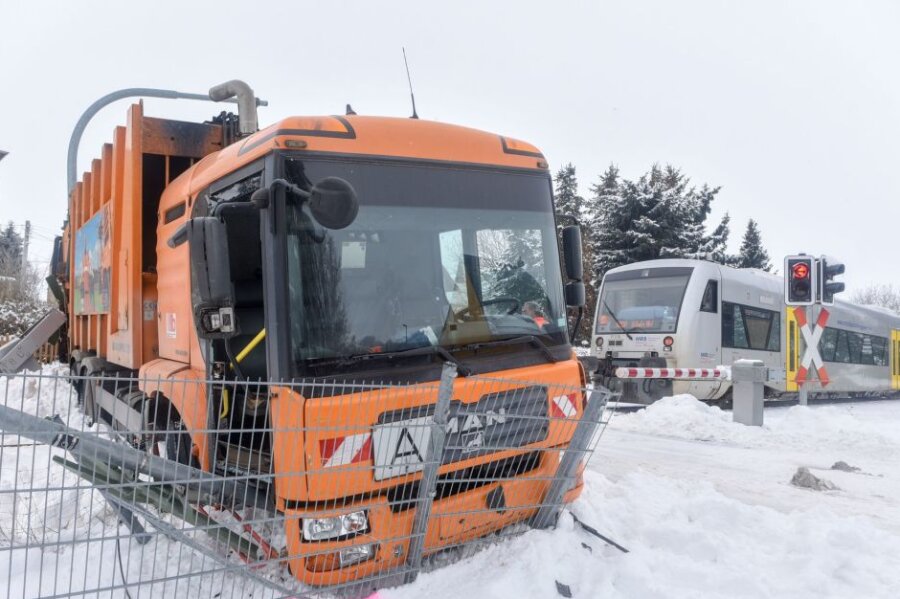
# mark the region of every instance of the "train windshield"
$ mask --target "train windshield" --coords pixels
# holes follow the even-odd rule
[[[676,330],[684,294],[693,269],[688,267],[665,267],[637,270],[608,274],[604,279],[598,304],[598,315],[596,325],[596,333],[638,332],[643,333],[670,333]]]
[[[568,344],[549,177],[544,174],[517,173],[408,163],[288,158],[284,164],[285,178],[304,188],[326,176],[339,176],[355,187],[361,205],[355,221],[343,230],[324,230],[324,240],[305,234],[301,210],[289,215],[291,233],[287,237],[290,333],[294,363],[302,370],[324,372],[383,362],[372,355],[418,350],[403,356],[417,356],[429,349],[446,350],[464,360],[474,344],[499,342],[519,337],[532,335],[548,346]]]

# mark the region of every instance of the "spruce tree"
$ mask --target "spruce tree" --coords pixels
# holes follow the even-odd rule
[[[583,281],[586,289],[586,316],[582,319],[577,336],[582,340],[590,338],[590,328],[592,324],[591,312],[596,298],[596,287],[594,283],[592,274],[593,254],[591,244],[592,232],[595,210],[593,204],[578,194],[578,187],[576,167],[569,163],[558,170],[555,177],[555,202],[556,212],[559,217],[557,221],[560,232],[562,227],[573,224],[570,219],[564,216],[571,216],[578,220],[582,234]],[[574,318],[572,318],[569,326],[574,326]]]
[[[611,164],[601,176],[599,182],[591,186],[591,200],[594,216],[588,224],[590,232],[589,241],[593,256],[591,271],[593,282],[598,286],[605,271],[628,262],[630,244],[625,238],[625,233],[638,214],[634,190],[632,189],[626,194],[619,176],[619,169]]]
[[[557,214],[571,216],[577,219],[581,219],[584,206],[584,199],[578,195],[576,169],[573,164],[569,163],[558,170],[555,177],[555,209]],[[562,225],[569,224],[563,219]]]
[[[706,233],[706,219],[719,189],[705,185],[698,189],[690,186],[690,180],[678,169],[670,165],[663,167],[655,165],[636,181],[619,180],[617,168],[611,166],[592,190],[598,213],[595,222],[594,250],[595,256],[594,271],[598,277],[611,268],[635,262],[660,258],[701,258],[710,247],[724,246],[724,242],[714,243]],[[720,238],[724,231],[719,231]]]
[[[727,255],[727,245],[730,234],[730,214],[726,212],[719,224],[705,240],[701,253],[706,259],[723,264],[730,264],[734,257]]]
[[[745,232],[737,259],[737,266],[741,268],[755,268],[763,270],[767,272],[772,268],[768,254],[762,244],[760,232],[757,223],[752,219],[750,219]]]
[[[0,232],[0,275],[9,276],[13,277],[18,276],[21,266],[23,246],[23,241],[22,237],[16,230],[13,222],[9,221],[7,227]]]

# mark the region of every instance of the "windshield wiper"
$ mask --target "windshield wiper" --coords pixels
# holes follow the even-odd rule
[[[424,346],[405,350],[354,354],[313,364],[314,367],[329,365],[346,365],[375,360],[381,361],[385,360],[389,361],[400,358],[433,355],[441,357],[444,361],[455,364],[459,375],[464,376],[471,374],[471,369],[460,361],[442,346]]]
[[[606,308],[609,315],[613,318],[614,322],[618,325],[621,331],[625,333],[625,334],[629,340],[633,340],[633,339],[629,331],[625,328],[612,310],[609,306],[606,300],[603,300],[603,304]]]
[[[540,350],[541,352],[548,361],[554,363],[560,361],[550,350],[546,343],[540,338],[534,335],[527,334],[501,339],[489,341],[473,343],[463,346],[457,349],[464,350],[471,350],[476,351],[483,348],[517,344],[528,344]]]

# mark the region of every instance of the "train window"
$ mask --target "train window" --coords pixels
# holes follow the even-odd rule
[[[872,336],[866,335],[860,335],[861,345],[859,357],[859,363],[866,365],[874,365],[874,349]]]
[[[826,327],[820,341],[820,352],[823,360],[829,362],[851,363],[863,365],[884,366],[888,364],[887,358],[888,340],[882,337]]]
[[[764,310],[759,310],[742,306],[750,349],[768,350],[768,337],[772,322],[774,313]]]
[[[747,339],[742,316],[739,306],[735,304],[727,302],[722,302],[722,343],[723,347],[741,348],[748,348]]]
[[[861,354],[862,348],[862,336],[860,335],[848,332],[847,335],[849,351],[849,363],[862,364]]]
[[[887,347],[888,341],[886,338],[876,337],[871,337],[872,347],[872,364],[876,366],[887,366],[887,361],[885,351]]]
[[[772,325],[769,333],[769,337],[766,349],[769,351],[773,351],[777,352],[780,351],[781,331],[780,333],[781,315],[777,313],[774,313],[772,321]]]
[[[768,310],[735,304],[728,302],[722,302],[722,343],[724,347],[765,351],[780,351],[780,313]]]
[[[832,328],[825,328],[820,341],[820,353],[824,361],[834,361],[834,357],[837,341],[837,330]]]
[[[847,331],[839,330],[837,331],[836,346],[834,356],[834,361],[837,362],[850,363],[850,350],[847,338]]]
[[[703,297],[701,302],[700,311],[714,313],[718,313],[718,282],[714,280],[709,280],[706,286]]]

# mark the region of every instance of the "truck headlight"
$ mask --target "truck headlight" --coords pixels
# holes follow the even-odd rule
[[[357,511],[337,516],[318,518],[303,518],[302,523],[303,538],[307,541],[316,541],[354,535],[368,530],[368,520],[366,511]]]
[[[343,567],[368,560],[374,557],[376,544],[367,544],[355,546],[340,550],[338,553],[340,566]]]

